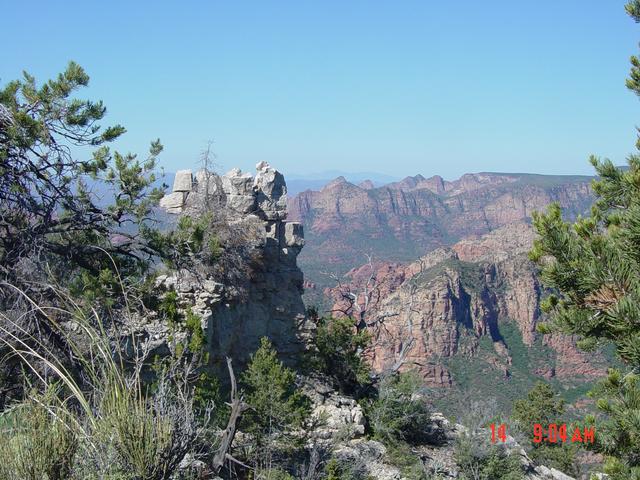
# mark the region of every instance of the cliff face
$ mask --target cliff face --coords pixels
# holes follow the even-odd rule
[[[587,355],[577,350],[573,338],[556,335],[542,337],[536,333],[536,326],[541,321],[539,305],[542,290],[532,265],[525,256],[533,240],[533,231],[527,224],[513,224],[481,237],[462,240],[449,248],[440,248],[409,264],[380,263],[374,266],[376,280],[380,286],[380,300],[375,302],[367,313],[369,322],[384,317],[384,328],[379,328],[371,355],[372,366],[377,370],[383,370],[396,362],[403,354],[405,368],[419,370],[428,386],[454,386],[460,381],[452,370],[456,361],[463,370],[471,364],[491,370],[505,380],[514,375],[551,377],[560,382],[588,381],[605,374],[597,355]],[[371,266],[365,265],[347,273],[356,291],[371,274]],[[334,309],[345,309],[338,289],[327,289],[326,294],[335,298]]]
[[[251,258],[245,260],[246,271],[231,283],[185,271],[171,272],[158,278],[157,286],[160,292],[171,289],[177,291],[179,304],[183,308],[189,307],[202,318],[202,326],[206,333],[211,363],[217,365],[227,355],[241,364],[258,348],[260,338],[267,335],[285,359],[294,362],[303,348],[306,324],[305,308],[302,299],[303,276],[295,261],[304,244],[303,226],[296,222],[286,222],[286,184],[283,175],[262,161],[257,166],[257,175],[253,176],[235,169],[222,176],[202,171],[192,175],[190,171],[177,172],[172,193],[162,198],[161,205],[167,212],[177,215],[200,213],[209,213],[220,216],[248,239]]]
[[[570,217],[585,212],[592,202],[589,186],[590,177],[560,177],[536,175],[468,174],[453,182],[448,182],[437,176],[427,179],[419,175],[382,187],[372,189],[370,185],[356,186],[339,177],[319,191],[307,190],[288,200],[290,217],[305,224],[309,245],[299,260],[313,283],[318,281],[314,276],[320,265],[343,272],[356,266],[362,252],[366,251],[381,259],[406,261],[414,259],[437,247],[449,245],[469,235],[481,235],[508,224],[526,221],[534,210],[542,210],[552,202],[558,202]]]

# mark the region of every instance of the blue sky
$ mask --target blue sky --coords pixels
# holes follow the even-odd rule
[[[49,1],[13,2],[3,0],[1,12],[4,45],[0,52],[0,83],[4,84],[25,69],[44,80],[60,71],[71,58],[81,64],[93,79],[82,95],[106,102],[111,123],[122,123],[129,131],[118,145],[121,149],[143,153],[149,140],[160,137],[166,148],[161,160],[167,170],[197,167],[199,153],[211,138],[222,171],[235,166],[250,170],[259,160],[266,160],[285,172],[303,173],[334,169],[346,171],[375,171],[400,177],[418,173],[454,178],[465,172],[498,171],[565,174],[592,173],[586,159],[591,152],[622,163],[634,146],[639,101],[624,86],[629,56],[636,52],[640,29],[625,15],[622,0],[541,0],[536,2],[459,0],[455,1],[239,1],[125,2]]]

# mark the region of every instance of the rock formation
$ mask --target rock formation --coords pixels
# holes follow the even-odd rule
[[[310,440],[313,444],[324,443],[333,446],[332,454],[341,464],[350,465],[352,469],[363,477],[378,480],[408,480],[397,466],[390,464],[387,448],[381,442],[363,437],[360,428],[362,412],[353,399],[336,395],[330,388],[322,389],[319,384],[311,382],[306,384],[305,390],[311,397],[314,407],[314,419],[321,419],[320,424],[313,432]],[[491,435],[489,429],[483,428],[473,431],[463,425],[450,422],[442,413],[432,413],[429,424],[424,426],[426,433],[425,442],[412,448],[414,454],[420,458],[423,471],[430,478],[460,478],[460,468],[455,459],[455,447],[458,440],[466,436],[471,437],[476,444],[481,445],[487,442]],[[519,459],[525,480],[573,480],[573,478],[553,468],[535,464],[522,447],[513,437],[507,436],[504,442],[499,442],[496,446],[508,455],[515,455]]]
[[[372,253],[379,259],[390,261],[411,261],[438,247],[451,245],[460,239],[473,235],[481,235],[508,224],[527,222],[533,211],[542,210],[552,202],[558,201],[570,218],[587,211],[592,201],[589,184],[591,177],[583,177],[480,173],[465,175],[451,183],[437,176],[426,179],[420,175],[408,177],[402,181],[375,188],[370,185],[353,185],[341,177],[331,182],[319,191],[307,190],[288,200],[290,217],[304,224],[309,245],[298,260],[311,281],[318,284],[323,280],[317,273],[320,269],[343,273],[362,262],[362,252]]]
[[[453,386],[456,380],[447,367],[449,359],[456,357],[475,358],[474,362],[484,362],[507,377],[512,374],[512,355],[525,355],[516,348],[532,351],[532,357],[547,352],[555,357],[529,365],[539,375],[560,380],[592,380],[605,374],[598,355],[588,355],[578,350],[572,338],[553,334],[540,339],[535,329],[540,320],[541,286],[532,265],[525,256],[533,240],[533,229],[527,224],[513,224],[480,237],[465,239],[448,248],[440,248],[409,264],[382,262],[374,265],[374,276],[378,285],[379,300],[374,301],[367,315],[370,321],[384,317],[384,327],[377,333],[370,359],[374,368],[379,371],[395,363],[404,343],[413,342],[406,355],[405,364],[420,371],[427,386]],[[347,273],[355,292],[371,276],[371,268],[368,264]],[[346,307],[340,295],[340,287],[325,291],[335,302],[333,310],[344,311]],[[503,333],[512,324],[518,337],[505,339]],[[482,349],[481,344],[491,347]]]
[[[305,242],[302,224],[295,222],[287,222],[286,185],[283,175],[265,162],[259,162],[255,176],[234,169],[222,176],[201,170],[194,175],[189,170],[177,171],[172,192],[161,200],[160,204],[167,212],[177,215],[192,215],[206,212],[224,216],[227,222],[245,232],[251,232],[254,256],[246,276],[229,285],[211,278],[201,278],[186,271],[168,272],[156,279],[159,292],[173,290],[177,292],[179,305],[183,308],[189,307],[202,318],[202,325],[206,333],[211,363],[217,366],[226,354],[241,363],[247,360],[250,354],[257,349],[261,337],[268,336],[284,358],[293,362],[304,347],[306,323],[305,308],[301,297],[303,276],[295,261]],[[156,342],[161,343],[167,337],[156,332]]]

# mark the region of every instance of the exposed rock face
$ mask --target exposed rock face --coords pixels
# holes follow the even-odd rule
[[[312,402],[311,422],[318,424],[312,434],[312,441],[317,442],[332,439],[339,437],[345,440],[359,438],[365,434],[365,417],[361,406],[352,398],[340,395],[329,385],[319,379],[307,380],[303,385],[303,390]]]
[[[174,179],[173,192],[190,192],[192,189],[192,182],[193,184],[192,174],[190,170],[180,170],[177,171]]]
[[[289,200],[290,218],[304,223],[309,245],[300,258],[300,263],[312,282],[318,283],[321,279],[314,276],[320,268],[343,273],[361,263],[363,251],[374,254],[376,258],[391,261],[407,261],[417,258],[438,247],[448,246],[469,235],[481,235],[503,226],[528,220],[533,211],[541,210],[554,201],[558,201],[569,216],[575,216],[588,210],[592,201],[589,184],[591,177],[560,177],[537,175],[499,174],[466,174],[452,183],[435,176],[427,179],[419,175],[375,189],[368,185],[355,186],[341,177],[331,182],[319,191],[305,191]]]
[[[449,248],[440,248],[409,264],[382,262],[374,265],[374,276],[379,286],[380,301],[374,301],[367,315],[369,323],[377,318],[384,318],[384,329],[379,329],[370,359],[374,369],[380,371],[394,364],[408,342],[413,342],[405,355],[405,364],[420,371],[427,386],[451,386],[455,381],[447,367],[448,359],[461,355],[468,358],[480,358],[507,378],[511,375],[513,350],[518,346],[513,338],[505,340],[503,330],[514,324],[525,348],[539,351],[548,346],[554,353],[555,363],[550,360],[530,366],[541,376],[563,380],[580,378],[588,380],[600,377],[606,372],[597,361],[598,357],[578,351],[573,338],[556,334],[537,342],[536,326],[540,321],[541,286],[532,265],[525,256],[533,241],[533,229],[527,224],[515,224],[501,228],[482,237],[465,239]],[[371,276],[370,264],[348,272],[354,291],[361,291],[361,287]],[[340,288],[325,291],[335,299],[334,310],[344,311],[347,306],[340,296]],[[484,336],[491,350],[480,349],[479,344]]]
[[[358,184],[359,187],[365,189],[365,190],[369,190],[375,188],[375,186],[371,180],[364,180]]]
[[[171,289],[177,291],[179,304],[183,308],[189,307],[202,318],[202,325],[206,332],[211,362],[216,365],[227,355],[242,364],[258,347],[260,338],[267,335],[285,359],[296,360],[304,346],[306,322],[305,308],[301,298],[303,276],[295,261],[305,243],[302,224],[287,221],[286,184],[283,175],[265,162],[259,162],[256,176],[234,169],[222,176],[203,171],[197,172],[194,179],[190,171],[177,172],[172,193],[164,198],[161,203],[169,213],[182,214],[200,213],[209,210],[217,214],[225,213],[227,220],[251,235],[246,235],[253,239],[252,249],[259,261],[254,260],[246,277],[237,284],[219,283],[209,278],[200,278],[187,272],[173,272],[158,278],[157,285],[160,291]],[[162,342],[163,336],[158,336],[157,342]]]

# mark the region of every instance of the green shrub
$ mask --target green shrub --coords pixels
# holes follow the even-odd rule
[[[431,423],[430,416],[430,410],[424,397],[418,393],[422,387],[420,377],[413,372],[408,372],[384,378],[380,384],[377,398],[371,402],[367,410],[370,425],[375,437],[387,444],[391,444],[400,441],[405,441],[409,443],[419,443],[425,441],[426,427]]]
[[[564,411],[564,401],[557,396],[550,385],[539,381],[528,393],[526,399],[520,399],[515,401],[513,406],[512,415],[513,420],[517,423],[524,429],[531,430],[535,423],[546,425],[553,423],[559,424]]]
[[[212,215],[209,213],[196,217],[185,215],[180,217],[175,229],[165,234],[160,234],[153,237],[155,248],[162,253],[166,264],[172,268],[180,268],[191,267],[196,261],[205,265],[213,265],[222,253],[222,247],[219,240],[215,234],[215,229],[211,228],[213,221]]]
[[[44,480],[72,479],[167,480],[175,473],[185,454],[197,444],[201,431],[194,419],[192,390],[185,379],[175,373],[177,366],[163,370],[153,389],[146,389],[138,368],[129,373],[125,371],[122,351],[112,343],[98,321],[88,321],[82,309],[66,312],[58,311],[59,318],[65,315],[76,324],[84,343],[82,349],[68,333],[65,338],[82,366],[84,384],[79,385],[74,374],[43,346],[21,343],[21,349],[8,345],[24,362],[24,366],[36,372],[42,362],[50,373],[47,378],[39,377],[46,395],[24,401],[2,416],[6,426],[0,441],[0,478]],[[12,321],[3,315],[7,324]],[[67,330],[60,330],[62,336]]]
[[[324,480],[370,480],[370,477],[364,473],[362,468],[357,465],[348,462],[344,460],[339,460],[334,457],[329,460],[325,465],[323,473],[324,475]]]
[[[521,480],[525,478],[518,454],[509,454],[501,447],[488,444],[485,437],[466,435],[458,439],[455,448],[454,457],[460,470],[460,479],[465,480]]]
[[[605,455],[604,472],[608,474],[612,480],[640,479],[640,438],[638,433],[640,429],[640,375],[631,371],[624,373],[616,369],[610,369],[606,378],[599,382],[589,396],[595,399],[596,406],[602,414],[597,418],[593,415],[586,416],[585,425],[596,430],[594,445],[586,444]]]
[[[206,338],[202,326],[201,319],[198,315],[194,314],[191,308],[188,308],[185,316],[185,328],[189,336],[188,345],[190,352],[196,354],[202,352],[206,343]]]
[[[295,480],[295,477],[283,470],[275,468],[256,472],[254,476],[255,480]]]
[[[411,450],[411,446],[405,442],[399,441],[387,444],[387,451],[386,456],[389,463],[399,468],[403,477],[409,480],[427,480],[428,477],[422,462],[418,455]]]
[[[158,311],[165,321],[166,320],[172,326],[177,324],[179,320],[179,316],[178,297],[177,292],[170,290],[163,295],[158,307]]]
[[[334,318],[327,317],[316,319],[317,326],[315,342],[316,350],[309,358],[309,363],[312,369],[321,373],[332,379],[334,386],[344,393],[349,394],[356,394],[362,390],[363,386],[370,382],[370,368],[362,357],[362,353],[370,345],[370,336],[367,331],[356,332],[353,319],[349,318]]]
[[[1,418],[3,426],[0,438],[0,478],[8,480],[60,480],[67,479],[71,473],[78,446],[78,439],[75,431],[68,426],[66,406],[59,404],[55,391],[51,388],[43,395],[35,395],[29,400],[2,414]]]
[[[565,409],[563,400],[558,397],[550,385],[539,381],[529,392],[525,399],[516,400],[513,406],[512,417],[517,427],[531,440],[534,424],[539,424],[546,429],[551,424],[561,425],[567,423],[563,417]],[[527,445],[523,445],[536,463],[555,468],[575,477],[578,473],[578,468],[575,462],[575,456],[577,449],[575,445],[560,443],[537,443],[530,441]],[[568,431],[573,429],[568,425]]]
[[[211,420],[214,426],[222,426],[228,417],[229,411],[229,406],[223,400],[221,393],[221,387],[218,378],[207,371],[203,371],[199,375],[194,387],[194,410],[199,418],[203,418],[208,409],[213,408],[213,414]]]
[[[286,367],[277,359],[277,353],[268,339],[263,336],[260,348],[252,355],[250,363],[241,376],[241,382],[246,394],[245,400],[250,408],[243,414],[240,425],[241,430],[252,435],[253,463],[259,467],[272,464],[273,456],[286,454],[299,447],[301,438],[291,433],[300,428],[308,417],[310,410],[310,400],[296,387],[294,371]]]

